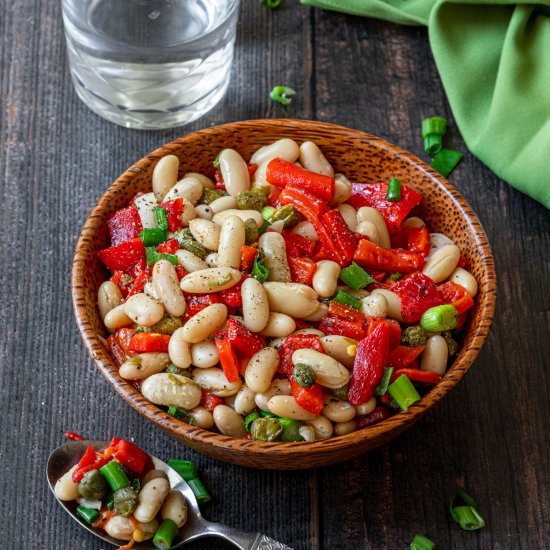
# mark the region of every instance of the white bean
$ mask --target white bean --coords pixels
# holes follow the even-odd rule
[[[183,291],[191,293],[211,293],[230,288],[237,284],[241,278],[241,272],[231,268],[209,268],[187,274],[180,282],[180,287]]]
[[[316,322],[320,321],[328,312],[328,306],[327,304],[323,302],[319,302],[319,304],[318,308],[315,312],[308,316],[303,318],[305,321]]]
[[[220,303],[216,303],[208,306],[190,318],[182,328],[181,337],[188,342],[194,344],[201,342],[218,330],[223,324],[227,317],[227,305]]]
[[[431,256],[440,249],[446,246],[455,244],[453,240],[441,233],[429,233],[430,245],[430,250],[427,256],[427,259],[431,258]]]
[[[177,367],[183,369],[187,368],[191,365],[192,361],[190,344],[184,339],[184,328],[182,327],[176,329],[169,340],[168,351],[170,359]]]
[[[403,227],[406,228],[420,228],[424,226],[425,226],[425,222],[420,218],[415,216],[408,218],[403,222]]]
[[[259,332],[265,329],[269,321],[269,304],[266,291],[261,283],[257,279],[250,277],[245,280],[241,287],[242,307],[244,322],[245,326],[253,332]]]
[[[444,375],[447,367],[448,353],[448,347],[444,338],[438,334],[429,338],[426,345],[426,348],[422,354],[420,364],[420,369],[436,373],[442,376]]]
[[[139,293],[132,296],[123,304],[125,313],[131,318],[131,320],[139,325],[146,326],[152,326],[161,320],[164,314],[164,307],[160,302],[150,297],[143,293]]]
[[[315,431],[313,427],[308,425],[302,425],[299,429],[299,434],[303,437],[305,441],[314,441],[315,439]]]
[[[142,487],[138,495],[138,504],[133,514],[136,520],[140,522],[148,522],[153,520],[161,508],[170,491],[170,482],[162,478],[158,478],[150,481]]]
[[[148,296],[152,298],[157,301],[159,301],[159,298],[154,286],[152,280],[148,280],[146,284],[144,286],[143,292]]]
[[[246,191],[250,189],[250,178],[247,165],[239,153],[232,149],[223,149],[218,157],[219,164],[226,190],[231,196],[236,197],[238,193]]]
[[[339,173],[335,175],[335,193],[330,205],[336,206],[344,203],[350,198],[352,191],[352,183],[343,174]]]
[[[376,397],[373,396],[367,401],[366,402],[356,406],[356,411],[357,415],[367,415],[374,411],[377,405],[377,402]]]
[[[123,298],[122,294],[116,284],[111,281],[105,281],[100,286],[98,292],[98,302],[101,318],[104,319],[109,312],[118,306],[119,306]]]
[[[230,209],[220,212],[216,213],[213,218],[214,222],[220,225],[222,225],[224,221],[228,216],[232,216],[234,215],[239,217],[245,222],[249,219],[253,219],[256,223],[257,227],[260,228],[263,224],[263,218],[260,212],[253,210],[247,210]]]
[[[478,285],[477,281],[473,275],[468,271],[458,266],[454,271],[449,278],[450,280],[466,289],[472,298],[477,294],[478,289]]]
[[[303,329],[297,330],[292,334],[295,335],[299,334],[310,335],[314,335],[320,337],[324,337],[326,333],[324,333],[320,330],[312,328],[305,328]]]
[[[211,339],[207,339],[198,343],[192,344],[191,349],[192,364],[199,368],[207,368],[212,367],[219,362],[219,357],[217,349],[213,340]]]
[[[162,259],[154,263],[152,281],[156,292],[166,311],[171,315],[179,317],[185,314],[186,304],[184,296],[180,288],[178,279],[174,265],[166,260]]]
[[[248,414],[256,407],[255,398],[256,393],[245,385],[243,385],[235,397],[234,406],[235,411],[239,414]]]
[[[342,364],[346,367],[349,368],[353,367],[355,358],[354,356],[350,356],[347,352],[348,346],[356,345],[357,341],[353,339],[338,335],[329,335],[321,338],[321,345],[325,353]]]
[[[363,221],[358,224],[355,231],[360,234],[367,236],[370,241],[380,246],[380,236],[377,227],[372,222],[368,221]]]
[[[244,425],[244,418],[233,410],[233,409],[226,405],[218,405],[213,412],[214,421],[217,428],[222,434],[236,438],[241,438],[245,436],[246,432]]]
[[[204,189],[215,189],[215,185],[213,181],[208,177],[203,174],[198,173],[194,172],[189,172],[184,175],[184,179],[190,177],[194,178],[199,181],[202,185]]]
[[[270,398],[267,404],[268,410],[272,413],[282,417],[294,420],[311,420],[318,416],[304,409],[298,404],[293,396],[276,395]]]
[[[126,313],[125,304],[121,304],[108,312],[105,317],[103,321],[106,327],[111,331],[132,324],[132,320]]]
[[[303,142],[300,146],[300,152],[299,159],[301,164],[308,170],[331,177],[334,177],[334,171],[332,167],[316,144],[308,141],[309,142]]]
[[[191,220],[197,218],[197,213],[195,208],[191,202],[183,198],[183,210],[179,217],[184,227],[188,227]]]
[[[262,147],[255,152],[250,159],[250,163],[259,165],[279,157],[290,162],[294,162],[300,157],[300,149],[297,143],[291,139],[287,138],[283,138],[273,143]]]
[[[177,179],[179,166],[179,160],[177,156],[173,155],[166,155],[157,162],[152,174],[152,188],[156,198],[160,202],[172,187],[177,183]]]
[[[203,186],[200,180],[192,176],[185,176],[182,180],[178,181],[168,192],[165,196],[163,200],[164,203],[179,198],[183,198],[190,202],[194,206],[200,199],[204,190]]]
[[[442,282],[450,276],[456,269],[460,258],[460,250],[456,245],[452,244],[453,245],[447,245],[437,250],[428,260],[424,266],[422,272],[429,277],[436,283]]]
[[[325,406],[323,407],[322,414],[333,422],[347,422],[353,419],[356,415],[356,408],[347,401],[340,400],[333,397],[328,397]]]
[[[153,375],[164,371],[170,362],[170,358],[167,353],[157,352],[147,352],[136,356],[131,357],[122,364],[119,369],[119,373],[122,378],[129,380],[138,380],[145,379]]]
[[[151,470],[145,474],[141,483],[143,485],[154,479],[162,478],[168,480],[168,478],[167,474],[163,471],[154,469],[155,470]]]
[[[72,480],[72,475],[78,466],[78,464],[76,464],[67,472],[60,477],[56,482],[54,488],[54,492],[56,496],[59,500],[66,501],[71,501],[75,500],[80,497],[78,490],[78,484]]]
[[[134,526],[128,517],[120,516],[112,516],[105,525],[104,528],[108,535],[119,540],[128,541],[133,538]],[[147,540],[153,537],[157,530],[159,525],[158,520],[154,519],[149,522],[137,522],[137,528],[141,530],[144,534],[144,540]]]
[[[246,368],[245,375],[245,380],[246,384],[253,392],[258,393],[266,392],[269,388],[279,363],[279,354],[275,348],[271,347],[265,347],[252,356]]]
[[[314,371],[316,375],[316,381],[322,386],[335,389],[343,387],[349,380],[350,376],[349,372],[340,362],[329,356],[312,349],[298,349],[293,353],[292,358],[293,364],[303,363],[310,366]]]
[[[202,429],[210,429],[214,424],[213,416],[211,412],[207,408],[199,406],[187,411],[189,415],[193,418],[194,425]]]
[[[245,242],[245,226],[243,221],[240,217],[234,216],[229,216],[223,223],[220,234],[218,250],[218,267],[230,267],[236,269],[240,269],[241,257],[241,249]]]
[[[350,205],[345,203],[340,205],[336,208],[341,214],[344,220],[351,231],[355,231],[358,225],[357,218],[357,213],[355,209]]]
[[[189,228],[193,236],[201,245],[209,250],[216,251],[218,250],[221,228],[216,222],[196,218],[198,219],[191,220],[189,224]]]
[[[234,403],[236,399],[237,395],[238,394],[234,394],[230,396],[228,396],[223,398],[224,403],[228,406],[232,408],[234,411]]]
[[[361,312],[367,317],[371,317],[386,318],[388,315],[388,308],[389,310],[388,302],[385,296],[381,294],[376,293],[368,296],[362,299],[362,303]]]
[[[295,330],[296,324],[293,318],[283,313],[270,312],[267,324],[261,332],[262,336],[279,338],[288,336]]]
[[[223,370],[219,368],[211,367],[213,368],[197,369],[192,370],[192,378],[202,389],[219,397],[226,397],[234,395],[238,392],[242,385],[241,379],[230,383],[227,379]]]
[[[269,271],[268,281],[291,282],[291,275],[289,266],[287,260],[286,246],[284,238],[279,233],[273,232],[267,232],[260,237],[258,242],[260,250],[264,253],[265,257],[264,262]]]
[[[267,405],[269,400],[274,396],[279,395],[291,395],[290,382],[286,379],[280,379],[273,381],[269,389],[265,392],[257,393],[255,397],[255,402],[257,406],[261,409],[265,411],[269,410]]]
[[[134,201],[135,206],[137,207],[141,222],[144,229],[157,227],[154,214],[154,208],[158,206],[154,193],[150,192],[137,197]]]
[[[343,436],[353,432],[357,430],[357,423],[353,420],[345,422],[338,422],[334,424],[334,436]]]
[[[180,375],[168,373],[158,373],[147,378],[143,383],[141,387],[141,391],[144,397],[153,403],[167,406],[174,405],[186,409],[192,409],[199,405],[201,398],[201,391],[200,386],[188,378]]]
[[[202,204],[198,205],[197,205],[195,209],[196,217],[210,221],[212,220],[214,213],[214,212],[210,205]]]
[[[318,241],[319,239],[318,235],[313,225],[308,221],[304,221],[297,224],[292,230],[293,233],[297,234],[314,241]]]
[[[268,298],[271,310],[277,312],[285,314],[295,318],[301,318],[306,317],[317,311],[318,307],[317,294],[312,288],[306,285],[297,283],[267,282],[264,285]]]
[[[317,267],[313,278],[312,285],[315,291],[322,297],[330,297],[336,293],[338,280],[341,270],[340,264],[330,260],[322,260],[317,263]]]
[[[218,266],[218,253],[214,252],[208,255],[205,259],[207,266],[212,268]]]
[[[188,272],[191,273],[195,271],[198,271],[209,268],[206,262],[188,250],[181,249],[176,251],[176,255],[178,259],[178,263]]]
[[[210,207],[214,215],[221,212],[231,209],[237,209],[237,202],[235,197],[229,196],[222,196],[215,200],[210,203]]]
[[[324,416],[320,416],[312,420],[305,422],[314,429],[315,433],[315,439],[325,439],[331,437],[333,433],[333,426],[331,422]]]
[[[401,310],[402,311],[401,301],[398,295],[392,291],[385,289],[376,289],[372,291],[371,296],[376,295],[381,295],[386,299],[387,305],[387,317],[397,320],[401,322],[403,321]]]
[[[175,490],[171,490],[163,503],[161,510],[161,516],[163,520],[169,519],[173,521],[178,529],[182,527],[186,523],[188,510],[187,509],[187,505],[183,494],[179,491]]]
[[[379,246],[386,248],[391,248],[391,244],[388,230],[383,217],[375,208],[369,207],[361,207],[357,212],[357,219],[358,223],[368,221],[374,224],[378,230],[379,238]]]

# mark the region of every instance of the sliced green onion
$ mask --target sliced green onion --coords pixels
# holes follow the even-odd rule
[[[359,299],[343,291],[338,290],[336,294],[332,299],[333,300],[343,304],[351,307],[357,310],[360,310],[362,306],[362,301]]]
[[[266,206],[261,210],[261,214],[264,220],[269,222],[276,210],[274,207],[270,206]]]
[[[381,380],[379,384],[375,390],[375,394],[380,396],[385,394],[388,390],[389,383],[393,372],[393,367],[386,367]]]
[[[164,519],[157,530],[153,539],[153,543],[156,548],[163,550],[167,550],[172,547],[172,543],[174,539],[178,532],[177,526],[173,520],[169,519]]]
[[[260,235],[264,234],[271,224],[266,220],[264,220],[262,226],[258,229],[259,235]]]
[[[217,169],[221,168],[220,167],[220,156],[222,152],[223,151],[220,151],[213,162],[213,166]]]
[[[87,523],[91,525],[99,518],[99,514],[98,510],[80,505],[76,510],[76,514]]]
[[[252,422],[256,419],[260,417],[260,413],[256,410],[254,410],[245,417],[244,424],[247,433],[250,433],[250,426]]]
[[[479,513],[475,500],[469,495],[460,489],[452,498],[450,502],[450,512],[453,519],[463,530],[476,530],[485,526],[485,522],[483,518]]]
[[[392,273],[390,277],[391,280],[396,281],[403,277],[403,274],[399,273]]]
[[[456,327],[458,320],[458,313],[454,306],[447,304],[446,304],[430,308],[424,312],[420,320],[420,325],[425,332],[441,332],[451,330]]]
[[[432,156],[436,154],[442,150],[443,146],[443,140],[441,135],[431,134],[424,137],[424,151]]]
[[[197,478],[197,471],[196,466],[194,462],[188,460],[174,459],[168,459],[168,465],[173,469],[186,481]]]
[[[114,493],[120,489],[130,486],[130,482],[126,474],[119,463],[115,459],[100,468],[100,472],[105,478]]]
[[[447,149],[443,149],[436,154],[431,163],[431,167],[441,174],[442,176],[447,177],[456,167],[462,158],[463,154],[459,152],[452,150]]]
[[[138,494],[141,489],[141,483],[139,479],[137,478],[136,478],[132,480],[131,484],[131,488]]]
[[[164,259],[168,261],[174,265],[179,265],[178,257],[173,254],[169,254],[161,253],[157,252],[154,246],[145,248],[146,254],[146,262],[148,266],[154,265],[158,261]]]
[[[401,410],[406,410],[414,403],[420,400],[420,396],[409,378],[404,374],[396,379],[388,388],[388,392],[395,401]]]
[[[167,217],[166,208],[162,207],[154,207],[154,213],[155,221],[158,228],[162,230],[168,230],[168,221]]]
[[[176,266],[180,264],[179,263],[178,256],[174,254],[162,254],[163,258],[171,263]]]
[[[102,501],[104,505],[108,510],[112,510],[114,507],[114,494],[111,490],[103,499]]]
[[[289,87],[283,86],[275,86],[270,93],[270,98],[274,101],[279,103],[283,105],[289,105],[292,101],[292,96],[296,94],[295,90]]]
[[[207,503],[211,500],[210,496],[202,483],[198,478],[193,478],[195,479],[188,480],[188,483],[191,489],[192,489],[199,504],[203,504]]]
[[[286,442],[293,442],[304,441],[304,438],[299,434],[299,430],[302,425],[300,421],[280,417],[279,420],[283,427],[283,431],[281,435],[281,441]]]
[[[187,424],[195,425],[195,419],[190,415],[188,411],[185,410],[174,405],[171,405],[167,411],[168,414],[179,420],[185,421]]]
[[[167,236],[165,229],[155,228],[148,228],[138,233],[138,236],[142,241],[145,247],[155,246],[165,241]]]
[[[265,6],[269,8],[272,9],[278,8],[281,5],[282,1],[283,0],[260,0],[261,3],[267,5]]]
[[[280,418],[278,416],[273,413],[266,411],[263,410],[259,412],[261,417]]]
[[[386,200],[392,202],[396,202],[400,200],[401,196],[401,181],[395,178],[389,179]]]
[[[252,276],[257,279],[260,283],[264,283],[268,279],[269,275],[269,269],[265,266],[263,262],[264,258],[263,251],[259,251],[255,258],[252,270]]]
[[[443,144],[443,137],[446,132],[447,127],[447,123],[445,119],[441,117],[431,117],[433,118],[426,119],[422,121],[422,136],[424,139],[424,151],[430,155],[434,155],[441,151]]]
[[[410,550],[435,550],[435,543],[422,534],[417,534],[411,542],[410,546]]]
[[[377,281],[361,267],[352,261],[351,265],[343,269],[340,274],[340,279],[350,288],[355,291],[365,287]]]

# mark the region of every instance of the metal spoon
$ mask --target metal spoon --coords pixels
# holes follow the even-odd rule
[[[292,550],[291,548],[260,533],[249,533],[220,524],[209,522],[202,517],[194,493],[187,483],[178,473],[156,457],[152,456],[155,468],[164,471],[168,477],[172,489],[180,491],[185,497],[188,507],[188,518],[186,524],[180,529],[179,536],[180,540],[172,549],[180,548],[187,542],[204,537],[212,536],[224,539],[232,543],[241,550]],[[49,457],[47,465],[47,476],[50,488],[55,496],[54,487],[57,480],[79,461],[88,446],[92,445],[97,452],[107,448],[108,442],[102,441],[74,441],[62,445],[54,450]],[[61,501],[55,497],[71,517],[83,527],[101,539],[116,546],[120,546],[126,543],[109,536],[105,531],[90,526],[76,516],[77,503]],[[133,548],[137,550],[156,550],[151,540],[135,544]]]

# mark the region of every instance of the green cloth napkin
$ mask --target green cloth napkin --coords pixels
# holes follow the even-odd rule
[[[433,54],[457,124],[470,151],[486,164],[500,177],[521,191],[550,208],[550,0],[539,0],[536,4],[517,0],[300,0],[305,4],[356,15],[374,17],[408,25],[427,25]]]

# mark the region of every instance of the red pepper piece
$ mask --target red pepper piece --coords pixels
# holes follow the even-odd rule
[[[361,207],[366,206],[376,208],[384,218],[390,234],[396,233],[400,231],[402,223],[414,206],[420,203],[422,199],[422,195],[405,185],[401,185],[401,198],[395,202],[387,201],[386,197],[388,188],[388,183],[369,184],[354,183],[352,187],[352,194],[350,198],[347,202],[357,210]]]
[[[461,315],[465,315],[468,309],[474,305],[474,302],[471,296],[468,294],[461,298],[451,304],[454,306],[457,311],[459,315],[459,321]],[[457,326],[458,328],[458,321]]]
[[[161,253],[170,254],[175,254],[178,249],[179,251],[179,242],[174,238],[172,238],[160,244],[156,248],[157,252]]]
[[[119,367],[126,361],[127,357],[117,341],[116,336],[113,334],[107,338],[107,343],[110,354],[114,360],[117,367]]]
[[[247,167],[249,174],[249,178],[252,179],[258,167],[258,164],[254,163],[250,163],[252,164],[248,164]]]
[[[127,467],[134,472],[141,473],[145,467],[147,455],[143,450],[129,441],[120,439],[115,446],[116,450],[113,455],[116,460],[121,464]]]
[[[180,281],[189,273],[180,265],[176,265],[175,268],[178,281]]]
[[[185,199],[181,198],[176,199],[163,203],[159,206],[165,208],[167,217],[169,231],[174,232],[183,227],[183,223],[181,219],[181,215],[184,211],[184,207]]]
[[[439,289],[430,278],[422,273],[418,272],[400,279],[392,285],[391,290],[399,296],[401,303],[401,314],[405,323],[414,323],[419,321],[423,313],[428,309],[443,304]]]
[[[123,351],[127,356],[132,356],[136,354],[130,348],[130,342],[135,333],[135,329],[131,328],[123,327],[115,331],[115,336],[119,345]]]
[[[241,271],[247,273],[249,272],[253,265],[256,256],[259,249],[245,245],[241,246]]]
[[[291,335],[286,338],[279,353],[279,365],[277,372],[283,373],[289,375],[292,373],[294,366],[292,362],[292,356],[295,351],[299,349],[313,349],[319,352],[323,353],[323,349],[319,337],[315,335],[301,334],[296,335]]]
[[[65,437],[71,441],[83,441],[85,438],[74,432],[66,432],[64,435]]]
[[[372,412],[367,415],[357,417],[357,425],[359,429],[374,425],[388,418],[392,415],[391,410],[387,407],[380,406],[375,408]]]
[[[146,268],[137,275],[127,293],[127,298],[144,291],[144,288],[148,281],[150,276],[152,275],[150,268]]]
[[[383,271],[387,273],[409,273],[419,271],[422,267],[424,263],[424,258],[419,254],[397,249],[385,249],[367,240],[361,240],[355,252],[354,261],[364,267],[378,271]]]
[[[186,310],[185,320],[187,320],[195,315],[207,307],[215,303],[220,303],[220,299],[218,295],[214,294],[203,294],[199,295],[190,295],[186,296],[187,309]]]
[[[287,258],[290,269],[292,282],[311,285],[315,273],[317,268],[317,264],[311,260],[305,257],[294,257],[290,256]]]
[[[150,471],[155,469],[155,466],[153,461],[150,455],[148,454],[147,453],[145,464],[140,476],[141,481],[145,475]]]
[[[373,331],[370,335],[358,342],[348,395],[348,400],[352,405],[356,406],[369,400],[374,394],[374,392],[382,377],[387,363],[389,348],[389,329],[387,323],[380,323]]]
[[[365,337],[364,323],[345,319],[338,317],[327,315],[319,322],[319,329],[327,334],[339,335],[358,340],[360,340]]]
[[[279,196],[279,200],[281,205],[291,204],[307,219],[315,226],[320,225],[320,219],[322,215],[329,211],[329,207],[325,202],[300,188],[290,185],[285,188]]]
[[[468,267],[468,259],[464,256],[461,255],[459,259],[459,261],[457,267],[462,267],[460,268],[467,269]]]
[[[334,245],[335,251],[339,259],[337,260],[341,267],[348,266],[354,256],[357,246],[357,240],[354,234],[349,228],[339,210],[333,209],[322,216],[322,221],[326,230],[329,234]]]
[[[247,276],[243,276],[237,285],[225,290],[219,291],[218,294],[221,302],[230,307],[240,308],[242,305],[242,301],[241,288],[243,283]]]
[[[391,350],[400,345],[401,333],[401,328],[399,322],[395,320],[391,319],[378,318],[374,317],[369,317],[367,320],[367,336],[370,335],[379,324],[386,324],[388,328],[389,332],[389,349]]]
[[[167,334],[162,334],[147,332],[143,332],[134,335],[130,341],[129,347],[131,351],[140,353],[149,352],[157,352],[168,353],[168,346],[171,336]]]
[[[78,463],[77,467],[72,474],[72,478],[75,483],[78,483],[82,478],[85,472],[80,471],[92,464],[96,461],[96,453],[93,446],[88,446],[84,454]]]
[[[221,170],[217,169],[215,172],[215,189],[221,190],[225,191],[225,185],[221,171]]]
[[[364,324],[366,320],[365,316],[359,311],[351,307],[336,301],[332,300],[329,302],[328,315],[334,316]]]
[[[104,263],[111,272],[121,271],[134,277],[146,267],[145,250],[143,243],[139,238],[135,238],[114,246],[108,248],[98,252],[99,259]]]
[[[290,381],[290,385],[293,396],[300,407],[316,415],[320,415],[324,405],[323,400],[323,392],[321,386],[316,383],[311,388],[301,387],[291,376]]]
[[[138,233],[143,229],[138,210],[134,206],[116,211],[113,215],[107,222],[111,240],[111,245],[116,245],[138,237]]]
[[[291,185],[305,190],[323,200],[329,202],[333,199],[335,190],[335,178],[307,170],[281,158],[277,158],[269,162],[266,171],[266,180],[271,184],[281,188]]]
[[[282,190],[281,189],[277,187],[273,187],[273,188],[269,195],[268,196],[267,201],[268,199],[268,205],[273,207],[276,208],[280,206],[280,203],[279,198],[281,194]]]
[[[237,320],[233,318],[228,318],[226,324],[227,328],[226,330],[227,338],[240,357],[249,358],[262,349],[266,344],[264,337],[257,333],[253,333]]]
[[[458,313],[461,314],[465,312],[474,305],[474,302],[467,290],[463,287],[451,281],[448,281],[436,287],[442,303],[447,304],[451,304],[456,308]]]
[[[134,280],[132,277],[128,275],[121,271],[117,271],[111,276],[110,280],[117,285],[122,294],[124,298],[126,298]]]
[[[211,412],[215,409],[218,405],[223,404],[223,400],[220,398],[206,391],[202,390],[201,394],[201,398],[200,405],[206,408]]]
[[[406,228],[405,232],[407,240],[406,248],[411,252],[419,253],[426,257],[430,250],[430,242],[428,229],[425,225],[421,227],[410,227]]]
[[[440,381],[442,377],[438,374],[433,372],[416,369],[408,368],[401,368],[394,371],[390,379],[392,382],[400,376],[404,374],[412,381],[417,382],[436,385]]]
[[[223,332],[216,334],[214,341],[217,349],[221,365],[228,382],[232,383],[240,379],[239,372],[239,364],[238,359],[229,340],[225,331],[221,331]]]
[[[413,347],[405,346],[396,346],[389,354],[387,366],[396,369],[402,369],[407,367],[413,363],[420,355],[424,351],[426,346],[417,346]]]

